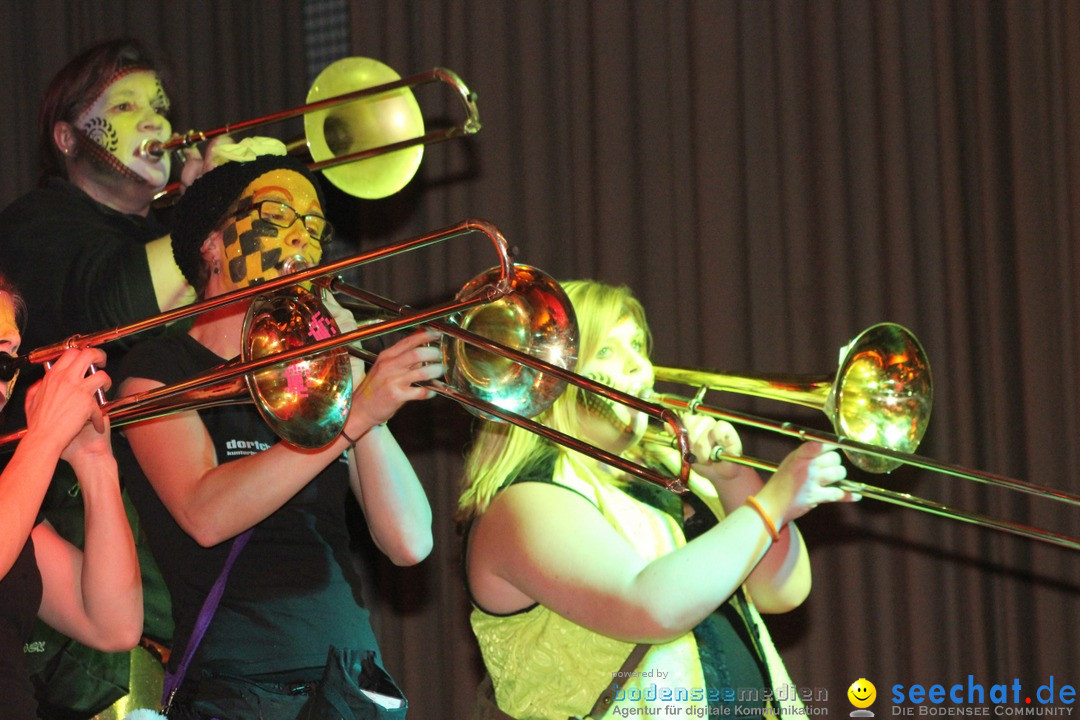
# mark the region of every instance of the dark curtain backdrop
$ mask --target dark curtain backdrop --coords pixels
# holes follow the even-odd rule
[[[840,346],[868,325],[887,320],[904,324],[922,340],[935,370],[934,414],[920,452],[937,459],[1080,493],[1077,390],[1080,360],[1080,4],[1061,1],[970,2],[569,0],[385,0],[347,4],[351,54],[380,58],[404,75],[446,65],[477,91],[484,130],[474,138],[428,148],[418,177],[394,198],[365,202],[331,190],[330,210],[346,237],[334,253],[345,254],[424,233],[468,217],[488,218],[516,245],[518,258],[562,278],[587,276],[631,285],[651,313],[658,363],[760,372],[830,373]],[[1049,681],[1080,685],[1080,554],[868,500],[857,506],[820,508],[800,523],[813,556],[815,589],[804,607],[769,622],[798,686],[827,690],[832,713],[847,713],[846,687],[862,676],[876,683],[884,715],[893,684],[1022,683],[1028,691]],[[300,104],[308,88],[302,3],[234,2],[38,2],[4,4],[0,125],[9,141],[0,199],[7,203],[35,180],[32,121],[41,87],[65,58],[91,41],[132,32],[160,48],[174,69],[179,129],[212,127]],[[463,718],[479,673],[467,615],[452,515],[471,416],[444,400],[404,410],[392,423],[425,480],[435,512],[436,549],[426,562],[405,571],[376,564],[370,589],[387,663],[409,694],[416,718]],[[354,272],[357,282],[410,303],[441,298],[494,261],[484,241],[453,242]],[[1079,535],[1076,510],[906,467],[889,476],[852,475],[973,511]],[[825,430],[829,422],[815,410],[721,395],[714,401]],[[456,105],[447,93],[416,90],[431,120],[457,121]],[[776,459],[793,446],[789,441],[747,430],[747,450]]]

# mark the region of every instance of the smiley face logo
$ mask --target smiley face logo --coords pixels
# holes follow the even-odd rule
[[[848,688],[847,694],[851,704],[857,708],[866,708],[870,706],[876,698],[876,688],[872,683],[864,678],[861,678],[856,681]]]

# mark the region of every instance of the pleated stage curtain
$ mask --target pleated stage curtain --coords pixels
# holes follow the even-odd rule
[[[302,104],[312,72],[339,56],[332,48],[347,23],[346,54],[378,58],[404,75],[440,66],[451,68],[477,93],[483,130],[473,138],[428,147],[418,176],[399,194],[367,202],[330,189],[330,213],[343,238],[331,252],[338,256],[425,233],[471,216],[490,220],[503,231],[522,260],[561,278],[590,277],[630,285],[648,308],[658,364],[768,373],[831,374],[841,346],[872,323],[899,322],[920,337],[934,369],[934,409],[921,455],[1078,493],[1080,345],[1080,5],[1062,1],[682,0],[375,0],[331,4],[341,21],[327,24],[325,44],[301,2],[39,2],[4,5],[0,125],[8,142],[0,199],[7,203],[35,181],[32,120],[41,88],[66,57],[98,38],[131,33],[160,48],[173,65],[179,129],[207,128]],[[800,523],[813,557],[814,588],[803,608],[768,621],[798,687],[827,690],[831,714],[850,712],[845,690],[859,677],[875,682],[882,714],[892,685],[1020,682],[1025,686],[1080,681],[1080,554],[868,500],[854,506],[819,508]],[[423,564],[406,570],[365,562],[386,663],[411,699],[414,718],[464,718],[480,673],[462,582],[459,539],[452,518],[472,416],[445,400],[405,409],[390,423],[424,479],[435,512],[435,551]],[[351,272],[364,287],[416,304],[445,298],[495,260],[483,241],[466,239]],[[1074,509],[909,467],[887,476],[852,476],[980,513],[1079,535],[1080,515]],[[709,399],[728,407],[827,430],[829,421],[816,410],[719,394]],[[459,119],[455,99],[427,86],[416,93],[431,121]],[[746,451],[777,460],[794,446],[788,439],[746,430]]]

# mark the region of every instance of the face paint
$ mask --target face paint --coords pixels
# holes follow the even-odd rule
[[[139,152],[144,140],[168,140],[172,129],[167,117],[169,110],[169,101],[156,74],[147,70],[136,70],[120,75],[105,87],[101,93],[79,116],[74,124],[81,149],[99,165],[132,180],[146,183],[155,188],[163,188],[169,177],[171,162],[167,154],[159,159],[146,158]]]
[[[20,333],[16,321],[15,307],[11,296],[5,292],[0,292],[0,351],[16,357],[21,340]],[[0,410],[6,405],[17,379],[17,375],[6,381],[0,381]]]
[[[633,320],[628,318],[622,321],[609,331],[592,357],[582,364],[580,373],[599,383],[637,397],[643,397],[651,394],[654,378],[652,365],[646,354],[646,339],[644,330]],[[588,423],[594,428],[591,432],[600,435],[597,439],[602,446],[610,446],[641,435],[647,423],[646,415],[623,404],[586,391],[578,394],[578,404],[584,414],[595,422]]]
[[[279,169],[266,173],[255,180],[243,191],[231,220],[224,228],[222,235],[228,281],[237,288],[264,282],[279,276],[283,265],[297,255],[310,267],[318,264],[321,259],[321,244],[310,235],[302,220],[298,217],[288,228],[283,228],[261,218],[256,205],[264,201],[278,201],[294,209],[298,215],[323,215],[315,189],[305,177],[294,171]]]
[[[633,425],[628,422],[629,418],[626,414],[620,414],[617,409],[621,404],[593,392],[583,391],[577,397],[578,404],[585,412],[607,422],[620,433],[632,433]],[[584,376],[597,383],[610,387],[614,387],[613,382],[610,377],[599,373],[589,373]]]

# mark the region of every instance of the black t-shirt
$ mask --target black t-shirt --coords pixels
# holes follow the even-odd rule
[[[246,547],[241,551],[226,582],[224,594],[187,675],[195,678],[200,669],[233,675],[261,675],[323,667],[330,645],[377,650],[367,610],[362,607],[359,577],[352,571],[346,520],[346,503],[349,493],[347,464],[343,454],[278,510],[257,525]],[[137,464],[126,440],[115,438],[116,454],[151,547],[172,597],[176,629],[170,664],[173,669],[179,662],[203,602],[223,568],[232,540],[205,549],[179,528]],[[221,364],[223,360],[186,334],[153,339],[135,346],[122,363],[116,383],[127,377],[140,377],[173,384]],[[198,412],[213,441],[219,464],[265,450],[278,441],[254,408],[249,404],[204,409]]]
[[[45,185],[17,198],[0,213],[0,271],[16,288],[26,302],[28,316],[21,343],[23,352],[59,342],[77,334],[89,334],[146,318],[159,313],[145,249],[146,242],[168,234],[165,227],[154,214],[146,217],[121,213],[99,203],[66,179],[50,178]],[[23,369],[0,424],[6,431],[25,427],[24,401],[26,389],[43,375],[39,365]],[[67,493],[78,493],[74,475],[65,464],[59,465],[45,508],[68,503]],[[123,352],[137,338],[133,337],[103,346],[109,357],[108,370],[115,368]],[[67,523],[58,521],[57,527],[60,531]]]
[[[73,184],[56,178],[14,201],[0,213],[0,270],[15,284],[28,304],[30,319],[22,344],[32,349],[65,339],[74,334],[102,330],[154,315],[159,312],[144,247],[148,241],[168,234],[157,218],[119,213],[97,202]]]
[[[3,702],[3,717],[8,720],[35,720],[37,706],[24,655],[24,645],[30,637],[36,615],[42,599],[42,582],[36,561],[32,539],[28,538],[11,569],[0,581],[0,698]]]

